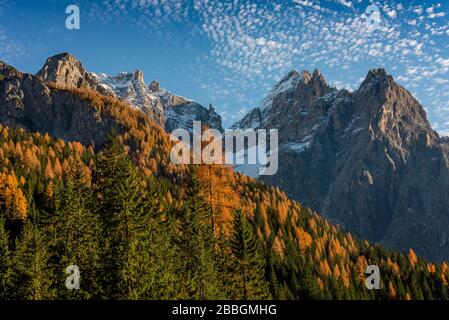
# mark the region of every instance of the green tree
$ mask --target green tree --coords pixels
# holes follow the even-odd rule
[[[260,245],[253,228],[247,219],[243,214],[241,210],[234,211],[233,232],[231,239],[231,248],[233,256],[233,262],[234,266],[233,271],[234,292],[235,296],[232,298],[253,300],[256,299],[269,299],[268,284],[265,278],[265,260],[262,253]]]
[[[222,284],[220,280],[219,271],[217,264],[217,255],[215,245],[214,231],[212,227],[212,217],[210,206],[203,198],[201,186],[192,170],[186,194],[186,198],[182,207],[178,214],[177,229],[177,244],[179,255],[179,278],[181,279],[179,297],[186,299],[214,299],[223,298]]]
[[[5,223],[3,218],[0,218],[0,299],[6,299],[10,298],[10,290],[12,287],[13,277],[12,258],[12,254],[10,250],[9,237],[8,233],[5,229]]]
[[[52,276],[48,266],[50,257],[45,244],[44,237],[40,231],[29,222],[25,225],[20,237],[16,242],[16,248],[13,259],[14,271],[14,297],[19,299],[34,300],[50,299],[55,297],[54,292],[51,288],[52,286]]]
[[[146,267],[147,269],[150,253],[147,249],[148,241],[144,236],[148,234],[146,225],[148,221],[144,215],[145,208],[142,201],[145,197],[142,179],[133,163],[126,153],[118,136],[111,136],[109,143],[103,154],[102,158],[99,162],[95,181],[96,187],[96,194],[97,210],[101,217],[103,227],[102,238],[102,256],[103,271],[102,284],[105,297],[116,299],[142,299],[147,291]]]
[[[57,261],[54,272],[56,276],[56,285],[60,292],[60,296],[69,299],[86,299],[98,297],[100,293],[100,285],[98,279],[101,266],[100,261],[100,251],[99,236],[101,229],[99,216],[92,211],[92,193],[88,184],[89,178],[83,168],[82,163],[78,160],[65,179],[57,211],[54,216],[56,228],[56,236],[57,242],[55,248],[57,256]],[[67,290],[63,285],[67,276],[64,271],[69,265],[75,265],[79,267],[80,271],[80,290]]]

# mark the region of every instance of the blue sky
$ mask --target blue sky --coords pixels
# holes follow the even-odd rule
[[[417,97],[426,109],[433,127],[442,134],[449,134],[449,1],[444,1],[286,0],[134,0],[68,1],[0,0],[0,58],[23,71],[34,73],[38,71],[47,57],[67,50],[80,59],[89,71],[113,74],[122,71],[143,70],[147,83],[156,78],[166,88],[177,94],[191,98],[205,105],[212,103],[222,115],[227,127],[261,102],[263,97],[276,82],[292,69],[320,69],[330,83],[338,87],[356,89],[371,68],[384,67],[403,85]],[[72,4],[78,5],[81,12],[81,30],[67,30],[65,26],[65,8]],[[370,4],[376,4],[380,11],[380,27],[374,30],[368,28],[366,21],[371,17],[365,11]]]

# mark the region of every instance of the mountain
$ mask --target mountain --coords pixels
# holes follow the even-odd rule
[[[144,112],[129,103],[90,88],[46,82],[30,74],[23,73],[4,63],[0,63],[0,250],[1,283],[0,300],[11,299],[261,299],[272,297],[276,299],[448,299],[448,263],[434,264],[417,257],[412,249],[407,254],[359,239],[310,209],[291,199],[281,190],[237,173],[227,166],[177,166],[170,162],[169,155],[172,146],[169,135]],[[85,275],[79,290],[66,290],[64,271],[68,264],[76,264]],[[368,265],[378,265],[381,276],[379,290],[368,290],[365,285],[365,271]],[[296,75],[299,86],[305,76]],[[157,92],[157,83],[149,86]]]
[[[51,82],[60,85],[64,85],[79,88],[86,88],[99,91],[104,94],[112,94],[112,92],[103,89],[103,88],[98,82],[94,75],[86,71],[82,64],[73,56],[67,53],[62,53],[48,58],[40,71],[35,76],[45,82]]]
[[[102,94],[114,96],[127,102],[146,113],[150,118],[170,132],[178,128],[192,130],[192,121],[200,121],[209,127],[223,131],[221,117],[217,114],[213,108],[206,108],[199,104],[189,99],[175,95],[165,89],[161,88],[157,81],[152,81],[149,86],[145,82],[143,73],[139,70],[132,72],[122,72],[114,76],[103,74],[98,74],[86,71],[80,62],[73,56],[68,53],[62,53],[49,58],[36,76],[43,81],[65,86],[80,88],[87,88],[98,91]]]
[[[106,141],[108,133],[114,129],[119,130],[119,125],[106,113],[100,113],[94,106],[79,95],[67,90],[53,86],[49,83],[45,83],[38,78],[30,74],[22,73],[0,61],[0,106],[0,122],[7,126],[20,127],[32,131],[44,132],[68,141],[79,141],[85,144],[103,145]],[[79,79],[71,78],[78,83],[88,83]]]
[[[276,175],[261,178],[264,182],[281,187],[293,198],[322,213],[332,221],[341,224],[344,228],[372,241],[381,242],[389,246],[405,250],[413,248],[420,254],[430,259],[440,260],[449,258],[449,196],[449,145],[446,139],[441,138],[430,126],[423,108],[410,92],[401,86],[383,69],[370,70],[364,81],[356,91],[340,90],[330,87],[320,72],[316,69],[312,74],[307,71],[300,73],[292,71],[274,87],[260,107],[254,109],[233,126],[237,128],[279,128],[279,169]]]

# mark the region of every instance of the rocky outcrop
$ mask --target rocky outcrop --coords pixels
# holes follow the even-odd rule
[[[165,127],[167,132],[171,132],[176,129],[181,128],[189,130],[187,131],[192,131],[193,121],[199,121],[203,124],[207,125],[209,128],[216,129],[223,132],[222,123],[221,117],[216,113],[212,106],[207,109],[195,102],[190,101],[171,106],[168,110],[167,115],[167,119]]]
[[[126,101],[136,108],[141,110],[147,114],[150,118],[169,132],[177,128],[192,129],[192,121],[201,121],[208,126],[222,131],[221,118],[213,108],[206,108],[199,104],[186,98],[173,94],[160,86],[159,82],[153,80],[148,86],[145,82],[143,73],[139,70],[132,72],[122,72],[114,76],[103,74],[96,74],[91,72],[87,72],[79,61],[73,56],[67,53],[64,53],[48,58],[44,66],[36,75],[40,79],[45,82],[55,83],[63,86],[92,89],[106,95],[111,95]]]
[[[166,121],[164,104],[151,92],[150,88],[146,85],[142,71],[138,70],[134,72],[121,72],[115,76],[111,76],[104,74],[92,74],[105,90],[112,92],[117,97],[126,101],[136,108],[141,110],[145,113],[158,124],[163,127]]]
[[[112,94],[112,92],[105,90],[98,82],[94,75],[86,71],[80,61],[78,61],[75,57],[68,53],[62,53],[48,58],[41,70],[35,76],[45,82],[49,82],[64,86],[80,88],[86,88],[96,90],[104,94]]]
[[[243,128],[248,127],[277,128],[280,136],[279,170],[276,175],[261,178],[265,182],[282,187],[292,197],[324,214],[331,220],[372,241],[377,241],[402,250],[413,248],[421,255],[434,260],[449,259],[449,178],[448,143],[430,127],[424,109],[411,94],[381,68],[369,72],[359,89],[354,92],[329,87],[320,72],[292,72],[275,87],[261,107],[253,110],[234,126]],[[282,82],[289,84],[282,87]]]
[[[92,144],[96,146],[102,146],[107,140],[108,135],[113,128],[119,133],[120,129],[115,120],[97,111],[88,100],[84,99],[68,90],[57,89],[49,85],[33,75],[20,72],[0,61],[0,123],[10,126],[24,128],[30,131],[46,132],[56,137],[69,141],[79,141],[84,144]]]

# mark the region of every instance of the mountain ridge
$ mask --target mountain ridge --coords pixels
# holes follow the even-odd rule
[[[441,261],[449,256],[448,232],[441,226],[449,224],[449,204],[445,196],[449,191],[449,154],[447,144],[430,126],[424,109],[407,90],[395,82],[385,69],[372,69],[358,89],[352,92],[329,87],[322,76],[312,82],[309,72],[305,73],[307,81],[299,82],[287,91],[273,97],[269,95],[268,109],[255,108],[233,126],[243,128],[253,127],[278,128],[280,141],[279,172],[271,177],[261,177],[262,181],[283,188],[290,196],[322,213],[328,218],[372,241],[380,241],[390,246],[402,249],[413,246],[422,256]]]
[[[251,272],[268,286],[270,294],[277,299],[447,299],[449,269],[447,262],[437,265],[417,257],[413,250],[408,250],[408,255],[360,240],[315,212],[292,200],[282,191],[221,166],[195,166],[188,171],[183,165],[173,166],[168,157],[171,146],[168,134],[142,111],[115,97],[101,94],[93,89],[53,84],[0,63],[0,199],[0,211],[7,222],[0,221],[1,252],[9,251],[9,243],[16,243],[20,249],[11,248],[15,263],[3,263],[8,273],[18,275],[9,281],[8,292],[0,292],[0,299],[41,299],[74,298],[61,284],[61,273],[70,257],[66,252],[74,252],[78,264],[79,255],[90,258],[100,254],[99,265],[83,259],[82,270],[99,270],[100,274],[88,273],[90,277],[79,298],[97,299],[193,299],[197,296],[190,293],[209,276],[191,282],[184,281],[192,269],[204,266],[188,248],[199,248],[195,217],[204,218],[203,228],[217,241],[208,243],[211,255],[207,262],[218,262],[216,275],[226,283],[235,281],[222,237],[249,235],[261,245],[259,263]],[[120,288],[115,281],[103,282],[101,269],[111,267],[110,260],[103,258],[103,234],[110,235],[117,223],[127,227],[131,221],[145,217],[128,236],[118,243],[126,248],[115,257],[122,267],[118,279],[130,271],[140,272],[144,267],[150,281],[132,282],[135,291],[129,292],[129,284]],[[382,276],[380,290],[368,290],[365,286],[365,270],[368,265],[378,265]],[[247,298],[238,285],[214,285],[222,298]],[[230,213],[241,211],[249,223],[245,232],[240,231]],[[76,221],[85,223],[91,218],[100,218],[105,222],[92,229]],[[91,285],[98,281],[110,294]],[[117,134],[108,142],[108,136],[112,130]],[[103,210],[105,199],[112,205]],[[127,254],[129,250],[136,250],[132,258]],[[29,261],[41,261],[29,268]],[[256,295],[260,300],[267,295]],[[195,176],[202,187],[196,185]],[[207,298],[217,298],[211,293]],[[29,238],[36,239],[29,245]],[[161,239],[155,245],[153,239]]]
[[[88,88],[100,92],[101,94],[113,96],[129,103],[136,108],[141,110],[150,116],[150,118],[169,132],[179,128],[192,130],[192,121],[200,121],[209,127],[223,131],[222,122],[221,117],[217,114],[213,108],[206,108],[194,101],[174,94],[165,89],[161,88],[158,82],[154,80],[149,84],[145,83],[143,72],[139,69],[132,72],[121,72],[114,76],[109,75],[102,73],[99,74],[86,71],[81,62],[72,55],[66,52],[48,58],[41,70],[37,72],[36,76],[43,81],[70,87],[83,88]]]

